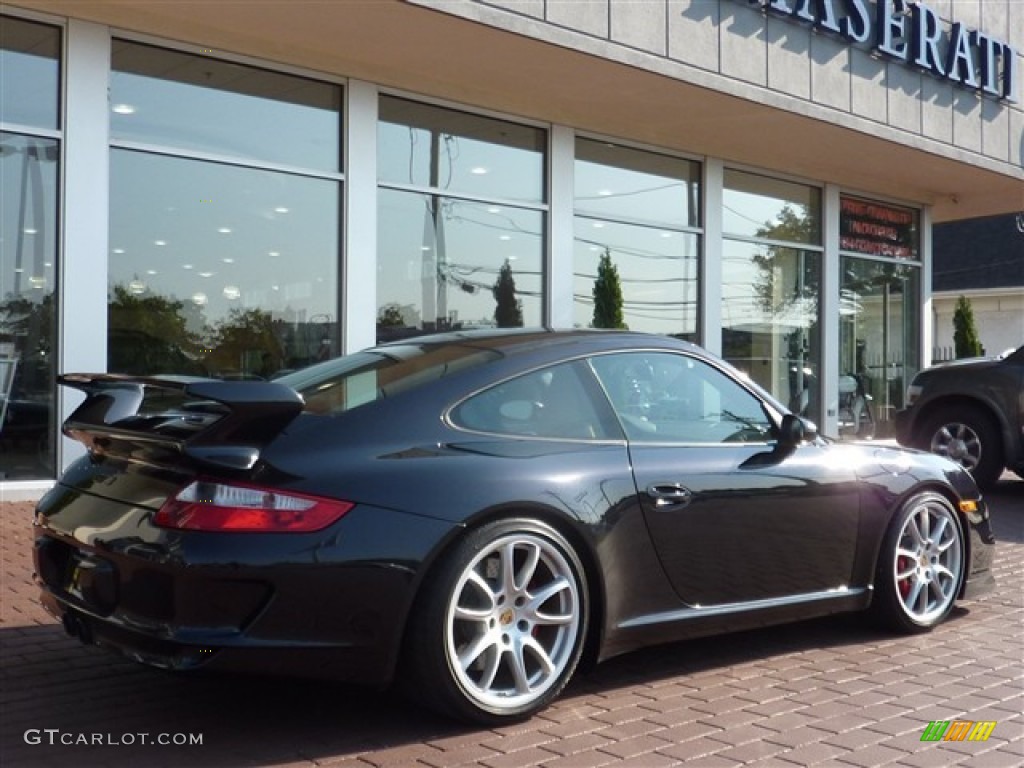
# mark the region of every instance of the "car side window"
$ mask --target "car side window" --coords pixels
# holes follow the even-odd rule
[[[581,376],[591,376],[583,363],[563,363],[515,377],[475,394],[454,408],[450,418],[456,426],[475,431],[520,436],[565,439],[609,439],[611,429],[601,415]]]
[[[743,442],[766,442],[771,439],[772,423],[760,400],[725,374],[702,360],[682,354],[654,352],[637,352],[593,357],[591,363],[629,439],[646,442],[691,443],[713,444]]]

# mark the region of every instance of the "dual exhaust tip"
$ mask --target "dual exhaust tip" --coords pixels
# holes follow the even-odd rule
[[[70,637],[76,638],[82,643],[86,645],[91,645],[95,643],[92,629],[87,620],[70,612],[65,612],[62,618],[62,624],[65,631]]]

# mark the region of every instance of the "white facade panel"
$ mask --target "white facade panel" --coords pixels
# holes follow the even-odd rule
[[[915,70],[889,62],[886,77],[888,104],[888,122],[890,126],[898,128],[913,134],[922,133],[922,81],[923,75]]]
[[[981,153],[982,149],[982,133],[981,128],[982,100],[975,94],[958,91],[954,93],[953,116],[953,142],[959,148]]]
[[[485,4],[494,6],[512,11],[516,13],[531,16],[536,18],[543,19],[545,10],[545,0],[486,0]]]
[[[606,38],[609,33],[609,15],[608,0],[546,0],[546,18],[551,23],[570,28],[591,36]]]
[[[1009,149],[1010,155],[1008,159],[1011,164],[1020,167],[1024,167],[1024,112],[1017,110],[1011,110],[1009,114],[1009,130],[1010,134]],[[1020,208],[1024,209],[1024,190],[1021,194],[1022,199]]]
[[[717,72],[720,66],[719,46],[720,26],[720,9],[718,3],[709,3],[702,0],[670,0],[668,7],[668,54],[669,58],[707,70]]]
[[[610,0],[609,12],[610,16],[610,38],[615,42],[664,56],[667,51],[667,3],[663,0],[644,0],[640,2],[633,0]]]
[[[769,88],[809,100],[811,92],[811,61],[810,57],[811,39],[811,32],[810,28],[792,24],[782,20],[768,17],[766,33],[767,43],[767,83]]]
[[[949,144],[953,142],[953,122],[950,107],[953,101],[953,86],[949,83],[941,81],[935,78],[925,77],[922,83],[922,127],[924,136]]]
[[[810,96],[816,103],[846,112],[851,111],[851,95],[850,52],[848,46],[833,38],[822,35],[813,35],[811,39],[810,58],[812,63],[810,69],[811,85]]]
[[[757,85],[767,86],[767,60],[768,56],[764,18],[760,11],[737,4],[726,4],[723,8],[721,23],[722,34],[720,43],[721,47],[720,70],[723,75]]]
[[[886,66],[884,62],[859,49],[850,49],[851,88],[851,109],[853,113],[873,121],[883,123],[887,120],[888,110],[887,95],[885,87],[886,77]]]
[[[1012,2],[1007,5],[1007,14],[1008,44],[1018,52],[1018,59],[1024,58],[1024,3],[1016,2]]]
[[[989,2],[983,2],[983,0],[955,0],[951,5],[952,20],[963,24],[972,28],[978,28],[982,23],[982,15],[983,6],[996,4]]]
[[[1009,142],[1010,138],[1009,130],[1010,124],[1009,111],[999,107],[988,100],[982,101],[981,118],[982,150],[986,156],[999,160],[1008,161],[1010,154]],[[1024,198],[1024,189],[1022,189],[1022,198]]]

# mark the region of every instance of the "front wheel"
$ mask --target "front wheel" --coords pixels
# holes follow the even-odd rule
[[[914,496],[906,501],[890,525],[878,559],[873,607],[877,617],[890,627],[902,632],[915,633],[929,630],[945,619],[951,611],[962,582],[966,558],[962,528],[954,509],[946,498],[936,493],[926,492]]]
[[[946,408],[931,416],[923,426],[921,433],[920,447],[953,460],[970,472],[979,486],[989,488],[998,480],[1003,468],[999,433],[991,418],[979,408],[972,406],[964,406],[957,408]]]
[[[527,717],[548,705],[567,684],[581,656],[588,619],[588,597],[584,571],[570,544],[557,530],[535,520],[513,519],[490,523],[469,533],[447,557],[432,580],[427,584],[411,629],[408,663],[416,687],[415,694],[432,708],[461,719],[483,724],[498,724]]]

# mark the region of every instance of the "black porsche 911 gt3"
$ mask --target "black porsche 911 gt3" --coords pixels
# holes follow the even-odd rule
[[[946,618],[956,600],[990,590],[993,543],[985,504],[969,474],[951,461],[922,452],[828,440],[726,364],[691,344],[664,337],[625,332],[518,330],[454,333],[393,343],[322,363],[267,383],[81,373],[60,378],[87,395],[63,429],[89,448],[37,506],[34,560],[44,605],[72,634],[160,668],[287,672],[382,686],[399,679],[433,708],[466,720],[492,724],[531,715],[560,694],[585,652],[596,661],[648,644],[866,608],[901,632],[927,631]]]

